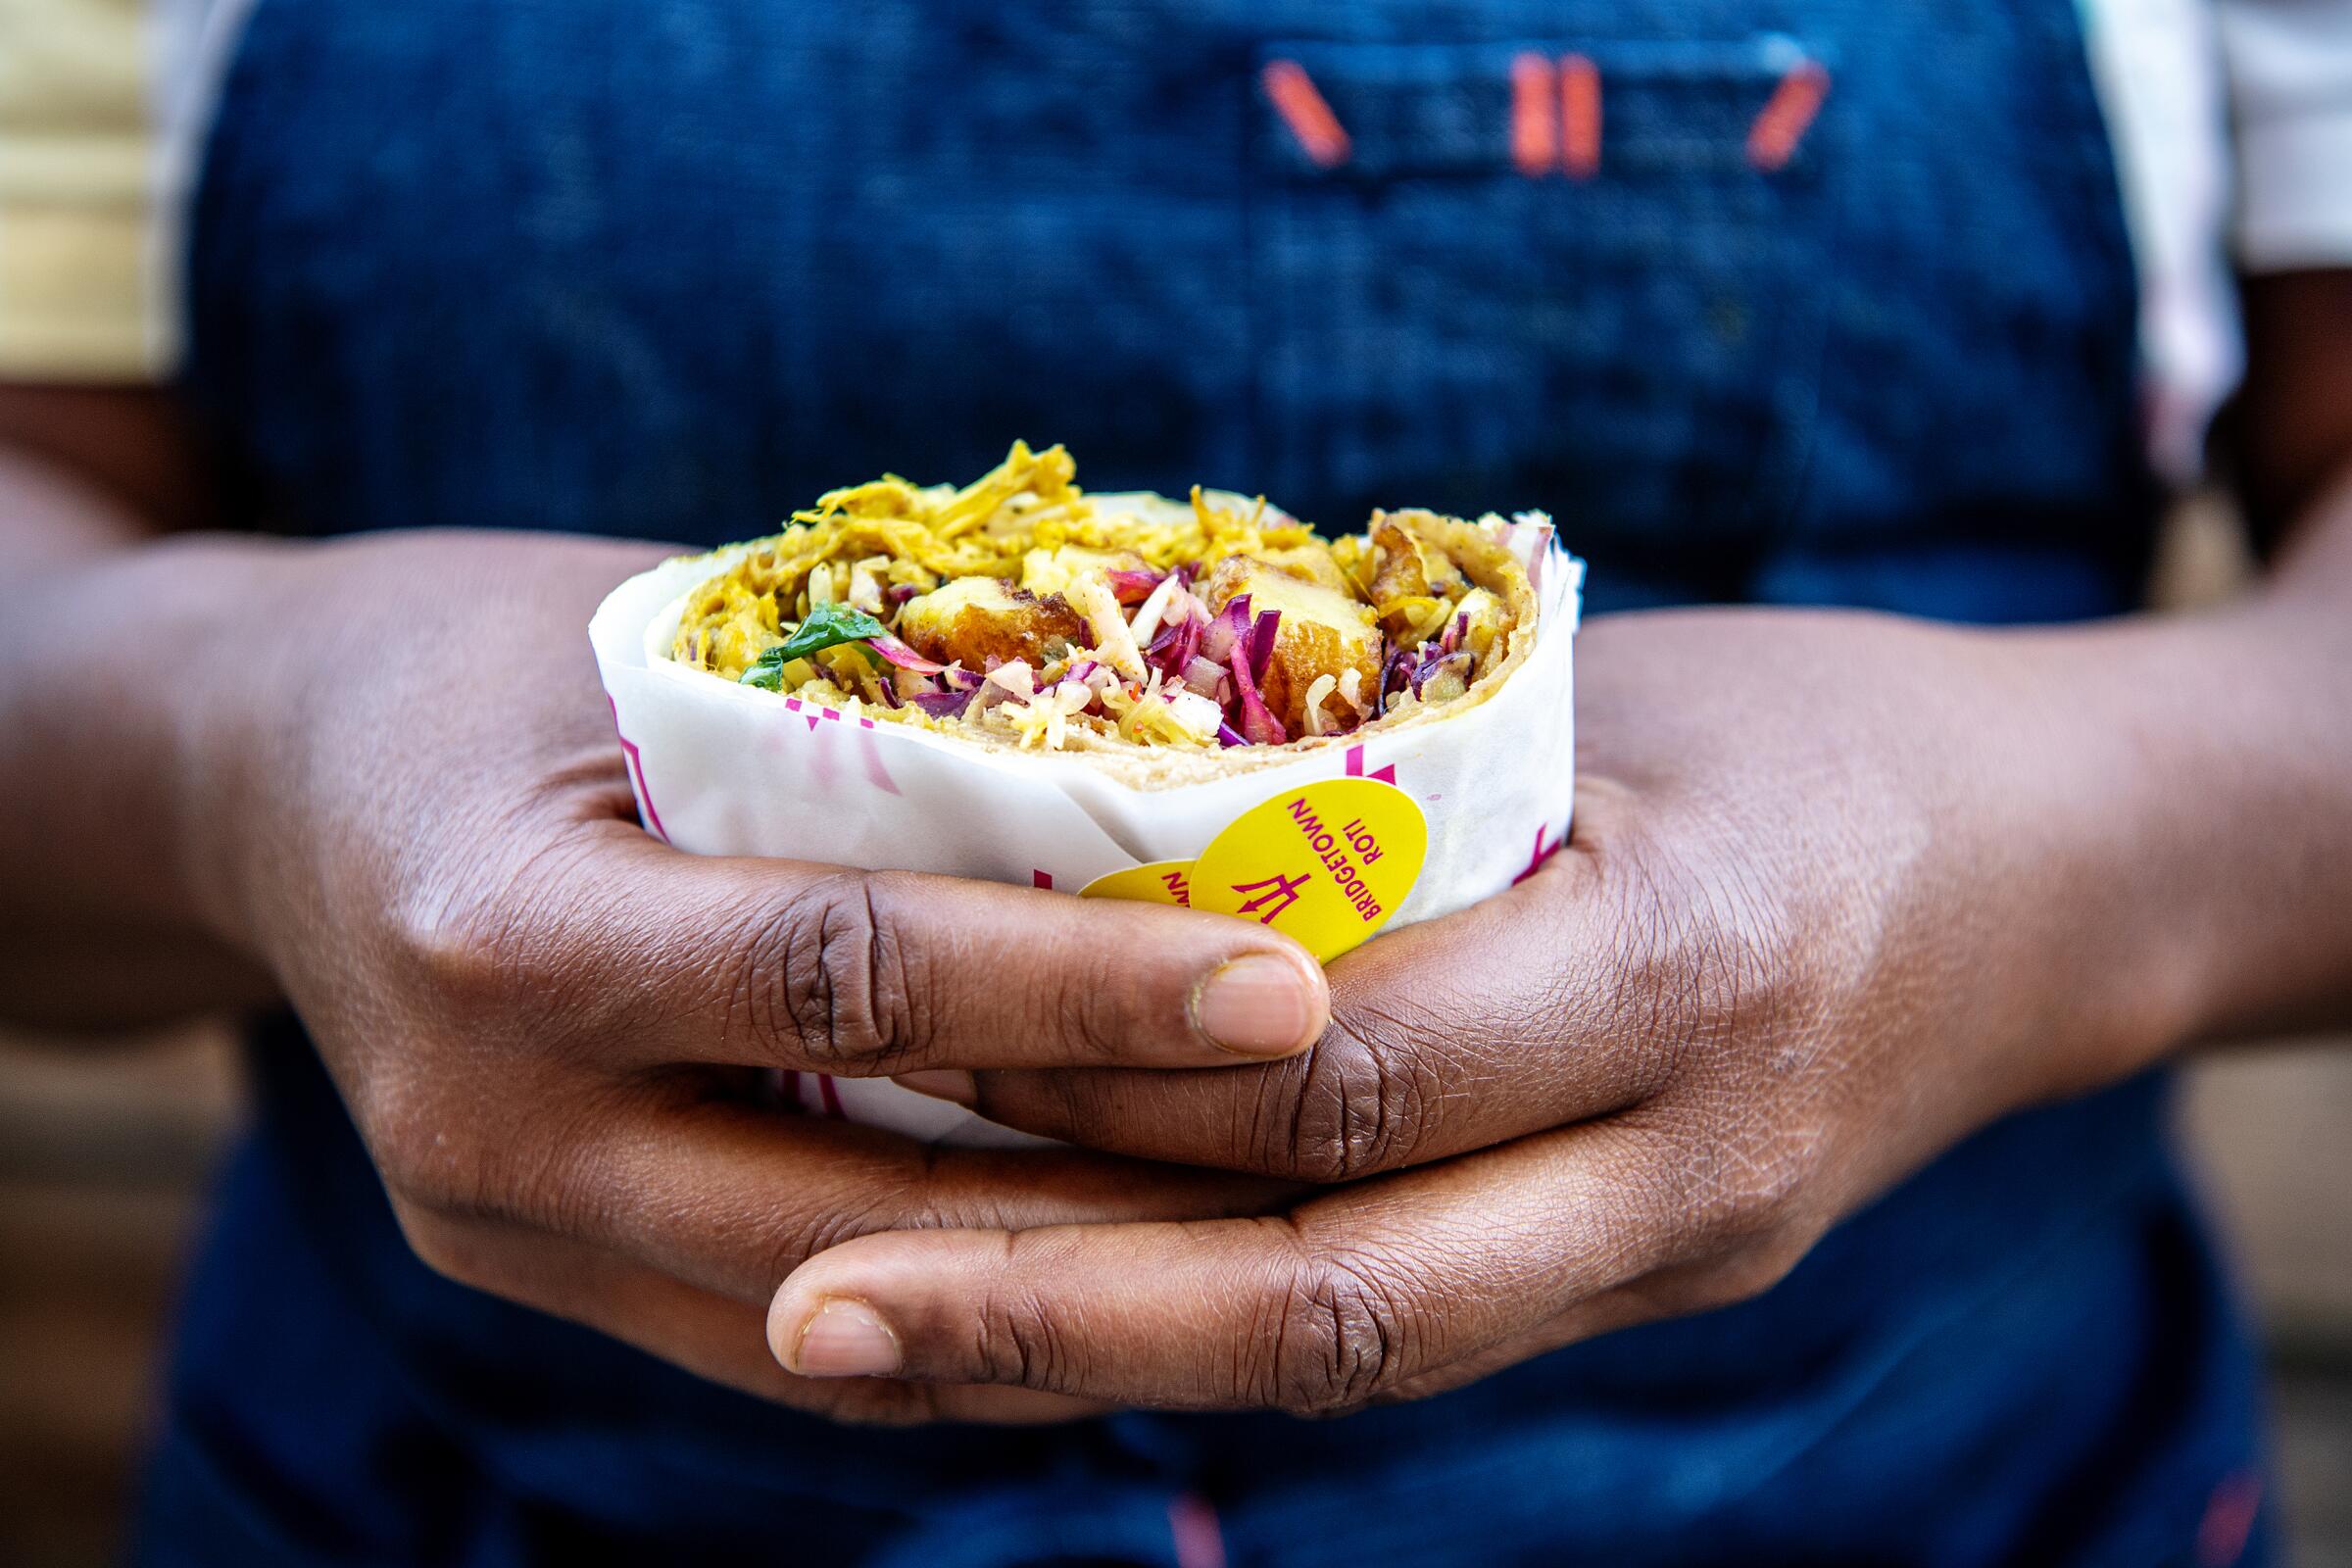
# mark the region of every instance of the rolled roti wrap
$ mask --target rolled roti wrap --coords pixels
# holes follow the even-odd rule
[[[1187,903],[1290,931],[1327,959],[1387,927],[1455,911],[1511,886],[1566,839],[1573,797],[1573,645],[1584,572],[1541,513],[1467,521],[1424,513],[1378,514],[1362,535],[1330,542],[1261,501],[1198,491],[1189,504],[1147,495],[1083,495],[1064,453],[1016,447],[1006,466],[962,491],[887,480],[832,494],[782,534],[666,563],[616,587],[589,626],[644,826],[679,849],[975,877],[1063,893]],[[805,1108],[943,1143],[1028,1142],[956,1106],[878,1081],[798,1076],[785,1086]]]

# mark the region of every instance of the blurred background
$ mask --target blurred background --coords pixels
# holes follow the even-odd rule
[[[165,1348],[176,1273],[204,1216],[204,1187],[240,1115],[232,1035],[218,1024],[103,1045],[0,1034],[0,1565],[23,1568],[106,1562],[120,1537]],[[2277,1471],[2297,1568],[2352,1568],[2352,1039],[2282,1041],[2201,1060],[2185,1072],[2181,1131],[2234,1245],[2268,1337],[2278,1450]],[[2241,591],[2251,572],[2232,518],[2216,502],[2189,503],[2174,519],[2155,593],[2169,607],[2192,607]]]

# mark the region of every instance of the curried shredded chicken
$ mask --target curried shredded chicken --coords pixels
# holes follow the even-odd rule
[[[1154,497],[1090,497],[1079,489],[1068,452],[1016,443],[1000,467],[965,488],[920,487],[893,476],[831,493],[690,595],[673,640],[672,659],[728,680],[854,708],[866,716],[1038,748],[1277,746],[1346,733],[1461,696],[1504,661],[1525,573],[1501,552],[1477,564],[1483,587],[1454,556],[1468,527],[1423,514],[1376,514],[1366,533],[1331,541],[1266,505],[1194,493],[1189,507]]]

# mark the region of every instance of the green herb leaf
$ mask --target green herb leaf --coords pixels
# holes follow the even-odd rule
[[[814,607],[809,615],[776,651],[786,662],[840,644],[885,634],[886,629],[881,622],[869,614],[844,603],[837,602]]]
[[[810,613],[783,643],[762,653],[739,677],[739,683],[775,691],[780,690],[783,665],[834,646],[885,634],[886,628],[875,617],[847,604],[837,602],[813,607]]]
[[[782,657],[783,650],[780,646],[766,650],[737,677],[739,684],[780,692],[782,667],[786,662]]]

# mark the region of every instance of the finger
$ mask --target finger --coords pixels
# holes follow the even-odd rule
[[[1655,992],[1648,975],[1674,961],[1658,934],[1621,912],[1627,906],[1596,856],[1571,848],[1519,887],[1460,913],[1392,933],[1332,965],[1332,1025],[1308,1052],[1283,1061],[1225,1073],[1146,1074],[1114,1070],[980,1074],[969,1102],[988,1118],[1064,1142],[1144,1156],[1335,1184],[1445,1157],[1635,1105],[1664,1088],[1678,1059],[1667,1017],[1644,1000]]]
[[[877,1230],[957,1227],[1005,1228],[1263,1213],[1296,1191],[1261,1179],[1172,1168],[1071,1150],[1003,1151],[934,1148],[887,1132],[713,1098],[699,1078],[676,1074],[600,1112],[573,1112],[561,1139],[540,1138],[532,1164],[516,1153],[498,1173],[506,1199],[499,1217],[597,1245],[675,1279],[740,1301],[763,1305],[781,1280],[808,1255],[847,1239]]]
[[[1654,1275],[1603,1291],[1537,1327],[1402,1381],[1382,1393],[1375,1402],[1390,1403],[1421,1399],[1464,1387],[1547,1352],[1627,1328],[1699,1309],[1696,1305],[1684,1305],[1647,1288]]]
[[[1643,1179],[1640,1141],[1606,1122],[1544,1135],[1427,1169],[1329,1194],[1278,1218],[1061,1227],[1039,1231],[872,1235],[821,1252],[787,1279],[768,1315],[771,1346],[787,1368],[816,1374],[829,1368],[807,1350],[834,1312],[870,1318],[896,1351],[892,1375],[921,1381],[1020,1386],[1126,1404],[1201,1408],[1272,1406],[1304,1413],[1349,1408],[1547,1322],[1664,1262],[1679,1245],[1666,1185]]]
[[[413,1248],[433,1269],[459,1282],[603,1333],[710,1381],[834,1420],[878,1424],[954,1420],[1014,1425],[1060,1421],[1101,1413],[1100,1404],[1023,1389],[982,1388],[798,1377],[784,1371],[766,1348],[761,1308],[682,1283],[592,1246],[503,1222],[404,1211],[400,1216]]]
[[[1761,1294],[1786,1275],[1818,1233],[1796,1237],[1732,1238],[1729,1246],[1706,1249],[1685,1262],[1657,1268],[1577,1302],[1546,1322],[1403,1381],[1379,1396],[1382,1403],[1424,1398],[1464,1386],[1549,1351],[1637,1325],[1724,1307]]]
[[[1095,901],[951,878],[682,855],[617,823],[583,826],[591,841],[537,904],[525,931],[500,935],[539,992],[575,999],[566,1023],[633,1062],[705,1061],[871,1077],[941,1069],[1091,1066],[1207,1067],[1266,1060],[1301,1050],[1322,1032],[1329,1001],[1321,968],[1297,942],[1258,925],[1186,909]]]

